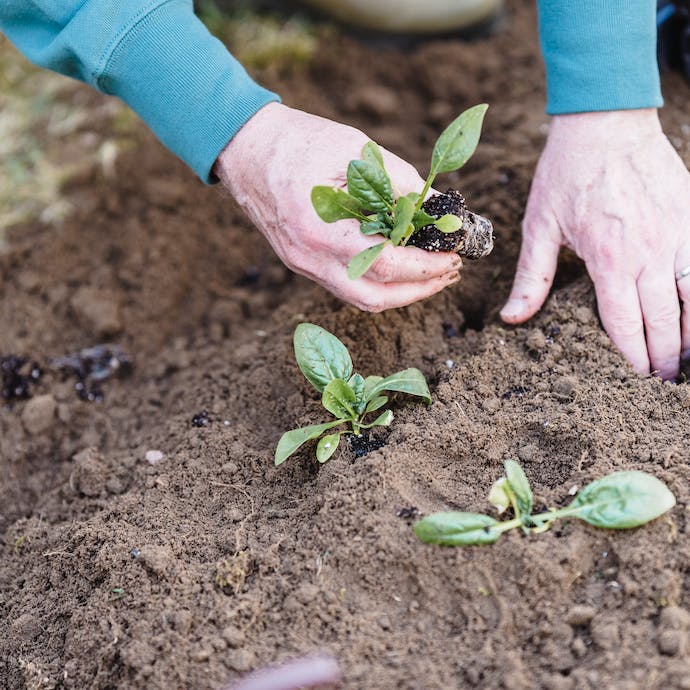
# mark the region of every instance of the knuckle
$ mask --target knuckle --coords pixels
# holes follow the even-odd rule
[[[607,329],[612,336],[617,336],[626,339],[635,337],[643,334],[643,325],[641,321],[633,316],[626,314],[614,313],[607,318]]]
[[[648,328],[655,330],[665,330],[678,324],[680,317],[680,308],[679,304],[662,304],[655,308],[646,318]]]
[[[381,282],[391,282],[394,280],[396,273],[396,266],[392,259],[386,256],[380,256],[370,269],[374,278]]]

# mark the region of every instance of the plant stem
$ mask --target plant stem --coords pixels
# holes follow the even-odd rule
[[[432,185],[436,175],[430,172],[416,205],[415,206],[415,212],[420,210]]]

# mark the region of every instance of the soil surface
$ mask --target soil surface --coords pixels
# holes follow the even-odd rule
[[[251,669],[323,649],[337,656],[344,674],[343,688],[421,690],[457,688],[662,690],[690,688],[690,556],[688,497],[690,486],[690,388],[635,375],[617,353],[598,322],[593,292],[579,261],[564,255],[553,295],[544,310],[524,328],[505,328],[497,318],[517,257],[521,214],[546,128],[542,70],[531,3],[514,3],[503,31],[473,44],[439,39],[403,53],[328,31],[313,63],[298,71],[261,71],[257,77],[283,94],[287,103],[361,127],[383,145],[424,169],[434,140],[457,113],[478,102],[491,103],[480,148],[466,169],[441,181],[463,192],[471,208],[493,220],[498,239],[492,256],[467,266],[461,284],[422,304],[377,315],[359,313],[283,267],[223,190],[204,187],[141,128],[137,147],[116,160],[114,177],[86,173],[65,191],[75,211],[62,226],[48,230],[38,223],[15,228],[0,259],[0,356],[26,356],[29,398],[10,401],[0,409],[0,682],[2,688],[219,688]],[[640,468],[667,482],[679,500],[673,511],[643,529],[614,533],[569,521],[540,536],[506,535],[495,546],[454,550],[422,545],[410,531],[415,516],[442,509],[487,511],[486,494],[508,457],[519,458],[534,485],[537,507],[564,505],[570,491],[609,471]],[[308,320],[329,329],[345,342],[360,373],[384,375],[412,365],[425,371],[435,400],[429,409],[400,395],[391,429],[361,445],[344,445],[325,466],[315,467],[310,446],[277,469],[271,465],[275,444],[284,430],[323,420],[319,402],[294,363],[290,339],[297,323]],[[51,361],[103,342],[118,346],[134,367],[86,383],[102,393],[91,401],[77,390],[80,379]],[[668,78],[663,118],[673,143],[690,163],[690,89],[679,77]],[[34,361],[42,375],[29,376]]]

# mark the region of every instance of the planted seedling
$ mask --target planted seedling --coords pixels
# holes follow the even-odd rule
[[[424,542],[450,546],[480,545],[494,543],[505,532],[519,527],[527,534],[540,533],[549,529],[555,520],[562,518],[578,518],[596,527],[614,529],[625,529],[637,527],[657,518],[675,505],[675,497],[663,483],[652,475],[639,471],[623,471],[610,474],[585,486],[568,506],[533,515],[533,495],[528,479],[519,464],[512,460],[505,461],[505,476],[496,481],[490,491],[489,500],[500,514],[511,507],[514,514],[513,520],[499,521],[486,514],[459,512],[442,512],[429,515],[413,525],[414,533]]]
[[[490,221],[468,210],[464,198],[459,192],[452,190],[426,198],[437,175],[452,172],[464,166],[473,154],[479,141],[483,119],[488,106],[480,104],[465,111],[445,129],[434,146],[429,174],[422,190],[404,195],[394,195],[394,186],[385,168],[381,151],[375,142],[370,141],[364,146],[361,160],[350,161],[347,171],[347,190],[315,185],[311,195],[313,205],[320,218],[328,223],[346,219],[358,219],[362,234],[383,236],[383,241],[357,254],[348,264],[348,277],[355,279],[364,275],[387,245],[402,246],[409,244],[431,251],[454,251],[467,258],[477,259],[489,254],[493,247],[493,230]]]
[[[341,437],[345,434],[361,435],[361,430],[381,426],[389,426],[393,420],[392,410],[381,411],[390,399],[383,392],[401,392],[420,397],[427,403],[431,403],[430,393],[424,375],[417,368],[409,368],[387,377],[375,376],[364,377],[354,372],[351,357],[345,345],[337,338],[321,327],[308,323],[298,325],[294,335],[294,350],[297,363],[304,376],[322,396],[322,406],[334,416],[336,420],[287,431],[282,436],[275,451],[275,464],[280,465],[307,442],[320,437],[316,450],[317,461],[325,463],[337,450]],[[342,425],[348,425],[345,429],[333,430]]]

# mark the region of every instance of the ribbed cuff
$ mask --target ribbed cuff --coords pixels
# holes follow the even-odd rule
[[[217,157],[242,126],[267,103],[279,100],[278,96],[256,84],[220,41],[214,38],[194,14],[191,0],[167,0],[139,18],[115,44],[104,60],[96,83],[100,90],[120,97],[143,119],[165,146],[187,163],[205,183],[216,182],[211,170]]]
[[[538,0],[540,41],[546,67],[547,87],[547,113],[552,115],[596,111],[635,109],[662,106],[662,101],[656,51],[656,0]]]

